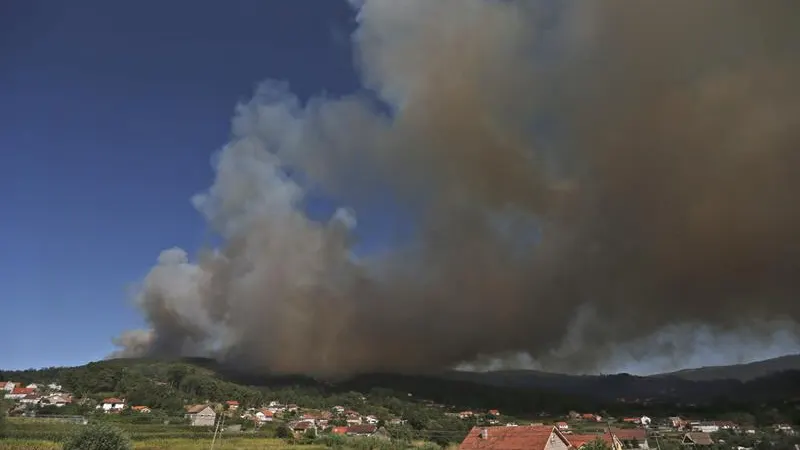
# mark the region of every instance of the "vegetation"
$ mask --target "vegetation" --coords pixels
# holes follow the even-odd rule
[[[133,448],[129,437],[120,429],[107,425],[90,425],[78,430],[71,435],[66,441],[63,446],[63,450],[130,450]]]
[[[4,399],[0,398],[0,439],[4,438],[6,434],[6,407]]]

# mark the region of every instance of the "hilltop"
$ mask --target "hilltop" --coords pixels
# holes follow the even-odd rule
[[[246,373],[209,359],[189,358],[179,360],[127,359],[100,361],[77,367],[50,368],[38,370],[0,372],[0,379],[13,379],[25,382],[58,381],[79,395],[123,394],[142,403],[161,405],[174,410],[187,402],[204,400],[223,401],[228,398],[242,399],[246,403],[256,404],[275,394],[325,398],[353,392],[378,392],[406,399],[424,399],[439,404],[462,408],[488,409],[499,408],[511,413],[528,414],[538,411],[563,411],[588,408],[612,410],[622,404],[663,405],[712,405],[724,399],[726,403],[762,402],[800,397],[800,371],[787,369],[800,368],[800,355],[749,364],[696,369],[652,376],[636,376],[625,374],[594,376],[578,376],[521,370],[476,373],[456,371],[424,375],[379,374],[361,375],[337,381],[319,380],[304,376],[276,376]]]

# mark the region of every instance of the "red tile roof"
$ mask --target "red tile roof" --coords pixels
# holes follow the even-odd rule
[[[26,395],[34,393],[35,390],[32,388],[14,388],[12,392],[12,394],[17,394],[22,395],[22,394]]]
[[[332,429],[332,433],[335,434],[346,434],[348,427],[344,426],[340,426],[336,427],[333,427]]]
[[[613,429],[612,432],[618,439],[625,441],[630,441],[635,439],[641,442],[646,440],[647,435],[646,430],[640,428],[638,429]]]
[[[226,402],[227,405],[239,405],[239,402],[234,400],[231,400]]]
[[[355,425],[347,427],[347,433],[358,434],[371,434],[377,432],[377,426],[365,424]]]
[[[103,400],[102,403],[107,404],[115,404],[124,403],[124,401],[120,399],[116,398],[107,398]]]
[[[556,429],[552,426],[522,426],[514,427],[499,426],[495,427],[473,427],[460,445],[458,450],[543,450],[551,438],[562,440],[565,444],[569,445],[569,441]],[[487,432],[486,438],[481,437],[481,432],[484,428]]]
[[[613,437],[608,433],[604,433],[602,434],[571,434],[568,438],[573,447],[578,448],[582,447],[584,445],[594,441],[599,438],[613,448]]]

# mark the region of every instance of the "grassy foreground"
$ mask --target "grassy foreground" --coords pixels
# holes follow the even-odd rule
[[[215,444],[215,449],[228,450],[280,450],[292,447],[284,440],[270,438],[258,439],[250,438],[246,439],[224,438]],[[208,449],[210,445],[210,440],[175,438],[177,439],[157,439],[137,441],[133,443],[136,450],[191,450]],[[60,443],[49,441],[21,439],[0,440],[0,450],[58,450],[62,447]],[[325,446],[303,445],[302,450],[323,450]]]

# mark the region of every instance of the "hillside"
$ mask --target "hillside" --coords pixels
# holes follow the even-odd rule
[[[325,406],[353,392],[378,394],[417,402],[422,399],[459,408],[484,410],[498,408],[513,414],[527,415],[544,411],[629,409],[632,404],[646,403],[652,407],[666,407],[690,404],[701,406],[725,403],[768,402],[800,397],[800,371],[769,371],[785,367],[786,361],[760,363],[726,368],[707,368],[683,373],[644,377],[623,374],[599,376],[573,376],[530,371],[504,371],[481,373],[453,371],[437,375],[370,374],[331,383],[301,376],[273,376],[242,373],[234,367],[221,365],[209,359],[186,359],[175,361],[144,359],[97,361],[84,366],[24,371],[0,372],[0,379],[28,382],[58,381],[79,396],[125,395],[130,401],[176,411],[185,403],[197,401],[224,401],[233,397],[246,404],[257,405],[273,397],[296,403],[302,398],[305,402]],[[741,381],[734,379],[714,379],[722,374],[755,374],[757,370],[768,375]]]
[[[676,377],[693,381],[704,381],[730,379],[742,381],[749,381],[762,377],[785,371],[800,371],[800,355],[788,355],[786,356],[744,364],[721,366],[711,366],[693,369],[687,369],[674,372],[657,375],[659,377]]]

